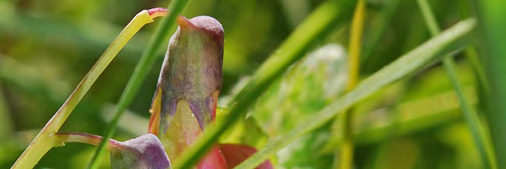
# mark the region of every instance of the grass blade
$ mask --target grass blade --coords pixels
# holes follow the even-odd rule
[[[364,22],[366,10],[366,0],[359,0],[355,8],[353,19],[351,26],[349,46],[348,73],[348,80],[346,90],[349,91],[355,88],[358,83],[359,79],[360,61],[360,57],[362,49],[362,41]],[[337,153],[341,155],[335,157],[341,158],[338,161],[339,165],[335,165],[336,168],[345,169],[349,169],[353,168],[354,145],[353,138],[353,127],[354,111],[351,107],[350,109],[344,112],[342,117],[343,117],[342,131],[344,136],[343,143],[340,150],[339,149]]]
[[[147,11],[142,11],[135,16],[132,20],[118,36],[104,53],[98,60],[88,73],[78,85],[74,91],[65,102],[34,139],[29,146],[18,159],[12,167],[13,168],[33,168],[38,161],[42,158],[42,156],[54,146],[59,144],[55,140],[53,134],[58,131],[65,121],[93,84],[120,50],[142,26],[153,21]]]
[[[338,26],[340,26],[348,21],[352,13],[356,0],[348,0],[344,1],[338,0],[332,0],[324,3],[313,12],[268,59],[258,70],[251,79],[245,86],[229,103],[227,107],[230,107],[230,112],[223,122],[209,128],[196,140],[192,146],[185,150],[176,162],[174,168],[189,168],[201,158],[207,150],[211,148],[213,144],[217,141],[219,137],[228,127],[233,125],[234,122],[243,117],[247,110],[253,103],[272,82],[277,77],[290,65],[302,57],[305,53],[307,47],[320,38],[325,37]]]
[[[105,140],[109,140],[113,134],[119,120],[119,119],[123,113],[131,103],[146,77],[155,61],[157,52],[159,51],[166,45],[171,34],[170,33],[171,28],[175,26],[176,22],[175,21],[176,16],[182,11],[188,2],[188,0],[172,0],[168,7],[169,12],[167,16],[163,18],[161,23],[156,30],[154,34],[134,71],[119,101],[114,113],[115,115],[105,132],[103,141],[100,143],[91,159],[90,168],[97,168],[99,164],[100,158],[103,154],[105,150]]]
[[[443,59],[443,65],[446,71],[452,85],[458,97],[459,103],[464,116],[466,122],[470,130],[475,143],[480,153],[481,158],[485,168],[496,168],[494,156],[492,152],[490,152],[492,148],[488,141],[485,138],[484,130],[480,121],[480,119],[476,111],[465,97],[462,87],[459,83],[458,77],[455,71],[455,62],[452,55],[451,55]],[[422,13],[428,28],[432,36],[437,36],[441,32],[440,27],[437,23],[434,15],[429,4],[426,0],[417,0],[417,1]]]
[[[369,37],[371,38],[365,38],[364,42],[363,53],[361,56],[361,60],[363,64],[364,63],[374,54],[372,52],[378,49],[380,45],[379,45],[381,38],[386,35],[385,34],[389,28],[395,15],[395,14],[400,3],[400,0],[391,0],[384,3],[385,9],[380,11],[380,13],[378,14],[380,18],[379,25],[372,27],[366,28],[366,34],[370,34]]]
[[[487,120],[496,155],[497,168],[506,168],[506,143],[506,132],[503,130],[506,128],[506,124],[504,121],[506,118],[506,104],[504,104],[504,100],[506,100],[506,78],[504,78],[504,72],[506,72],[506,49],[504,46],[504,41],[506,38],[506,32],[504,32],[506,25],[506,21],[503,16],[506,16],[506,1],[491,1],[476,0],[472,1],[478,16],[480,26],[481,39],[483,43],[481,47],[484,49],[483,69],[485,68],[486,77],[490,85],[490,92],[485,91],[484,94],[486,98],[483,102],[487,107],[486,111]]]
[[[281,135],[272,139],[266,146],[236,168],[253,168],[271,156],[287,144],[299,137],[317,128],[333,118],[337,114],[347,109],[356,103],[375,93],[375,92],[397,80],[410,74],[422,68],[432,61],[439,59],[443,56],[453,51],[460,49],[463,45],[464,41],[476,26],[474,19],[468,19],[459,23],[436,37],[428,41],[395,61],[361,82],[356,88],[345,95],[340,99],[328,106],[323,110],[315,114],[313,118],[307,120],[309,123],[302,124],[290,133]]]

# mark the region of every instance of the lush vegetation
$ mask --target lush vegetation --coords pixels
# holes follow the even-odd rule
[[[168,38],[175,29],[175,14],[180,13],[189,18],[201,15],[208,15],[220,20],[225,31],[224,74],[216,125],[212,126],[172,164],[176,168],[192,166],[215,142],[244,144],[256,147],[259,152],[237,167],[252,168],[268,158],[278,168],[310,167],[319,168],[504,168],[506,155],[505,136],[506,105],[500,102],[506,99],[505,80],[504,76],[506,48],[501,47],[506,36],[506,23],[501,16],[506,16],[506,2],[479,1],[393,0],[333,0],[225,1],[211,0],[133,1],[63,0],[45,1],[7,0],[0,3],[0,125],[0,168],[10,168],[30,143],[63,103],[101,55],[137,12],[155,7],[169,7],[169,16],[143,27],[122,50],[88,91],[76,94],[85,98],[72,101],[70,105],[78,104],[66,120],[61,128],[55,126],[53,131],[90,133],[109,137],[122,141],[147,133],[150,107]],[[93,146],[69,143],[61,147],[46,147],[48,151],[35,167],[63,168],[109,167],[109,156],[98,153]],[[97,78],[99,71],[89,76]]]

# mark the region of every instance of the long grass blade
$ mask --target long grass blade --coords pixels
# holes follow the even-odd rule
[[[480,26],[480,38],[483,43],[482,46],[484,56],[482,66],[485,70],[487,81],[490,85],[490,92],[485,91],[482,93],[486,99],[481,102],[487,107],[486,109],[487,123],[490,131],[491,137],[496,155],[497,168],[506,168],[506,133],[504,130],[506,127],[505,118],[506,120],[506,105],[504,102],[506,99],[506,78],[504,78],[504,72],[506,72],[506,49],[504,46],[504,42],[506,38],[506,32],[504,31],[506,27],[506,21],[503,16],[506,16],[506,1],[492,1],[474,0],[472,5],[477,13]]]
[[[98,60],[88,73],[78,85],[72,94],[68,98],[61,107],[49,121],[35,138],[29,146],[18,159],[12,167],[13,168],[19,168],[23,169],[28,168],[33,168],[46,152],[47,152],[54,146],[58,144],[53,137],[53,133],[57,132],[74,109],[91,87],[92,85],[109,64],[128,41],[144,25],[153,21],[147,11],[143,11],[138,14],[132,20],[123,30],[104,53]]]
[[[360,61],[360,57],[362,49],[362,44],[363,28],[365,16],[366,8],[366,0],[359,0],[355,8],[353,19],[351,26],[351,32],[349,44],[348,74],[348,80],[346,90],[349,91],[355,88],[358,83],[359,79]],[[353,168],[354,145],[353,138],[353,122],[354,112],[353,108],[351,108],[342,114],[343,119],[342,130],[344,137],[342,146],[338,153],[341,155],[337,156],[340,160],[336,160],[340,164],[335,166],[336,168],[345,169],[349,169]]]
[[[480,153],[481,158],[485,168],[496,168],[495,164],[494,153],[490,152],[492,150],[491,146],[486,139],[485,136],[480,119],[476,111],[472,106],[464,95],[462,87],[459,83],[458,77],[455,71],[455,62],[452,54],[442,60],[443,64],[452,85],[458,97],[459,103],[464,116],[466,122],[470,130],[476,145]],[[432,36],[436,36],[441,32],[440,27],[437,23],[435,17],[427,0],[417,0],[417,1],[422,13],[428,28]]]
[[[461,22],[413,50],[382,69],[368,78],[363,80],[356,88],[345,95],[340,99],[326,107],[325,109],[315,114],[313,118],[306,120],[309,122],[300,125],[294,130],[287,134],[283,134],[272,139],[266,146],[236,168],[253,168],[271,156],[283,147],[292,141],[324,124],[335,117],[334,116],[352,106],[356,103],[370,96],[380,89],[412,73],[421,69],[432,61],[439,59],[451,52],[460,49],[466,42],[465,40],[476,26],[475,19],[469,19]]]

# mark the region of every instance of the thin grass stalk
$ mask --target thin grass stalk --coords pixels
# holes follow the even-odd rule
[[[381,19],[379,25],[374,26],[364,32],[370,32],[369,38],[366,39],[364,43],[363,51],[361,55],[361,59],[362,63],[366,62],[372,55],[373,51],[377,50],[382,45],[379,45],[381,39],[384,35],[386,31],[390,26],[393,19],[393,17],[398,10],[397,9],[401,1],[402,0],[391,0],[385,3],[386,6],[384,10],[383,10],[378,14]]]
[[[494,163],[493,153],[487,150],[492,150],[491,145],[487,141],[484,136],[485,136],[480,119],[476,111],[469,102],[465,96],[461,86],[459,83],[458,77],[455,71],[455,62],[452,54],[443,59],[443,65],[449,78],[452,85],[455,91],[462,111],[466,122],[471,132],[472,136],[477,148],[480,153],[480,156],[485,168],[496,168],[495,161]],[[426,0],[417,0],[417,1],[422,13],[428,28],[432,36],[437,36],[441,32],[430,6]]]
[[[480,84],[482,86],[478,86],[484,89],[486,93],[490,92],[490,85],[487,80],[485,74],[484,70],[482,66],[481,62],[478,57],[478,53],[476,49],[475,45],[466,48],[464,52],[465,57],[467,57],[471,64],[475,72],[475,75],[477,80]],[[460,16],[463,18],[468,18],[472,16],[469,8],[471,8],[471,2],[467,1],[459,1],[459,4],[458,2]]]
[[[366,2],[365,0],[359,0],[356,6],[351,26],[351,35],[349,44],[348,71],[348,81],[347,85],[346,90],[349,91],[353,90],[358,83],[359,79],[360,61],[360,57],[362,48],[362,44],[363,28],[365,16]],[[339,155],[340,160],[338,161],[340,169],[349,169],[353,168],[354,145],[353,138],[353,108],[348,109],[342,116],[343,127],[342,128],[343,137],[344,135],[343,141]]]
[[[485,70],[487,81],[490,85],[490,92],[483,91],[484,100],[479,101],[485,105],[485,114],[487,118],[487,122],[493,144],[497,165],[497,168],[501,169],[506,168],[506,131],[505,133],[506,125],[505,121],[506,117],[506,106],[505,102],[506,98],[506,78],[504,78],[504,74],[506,71],[506,48],[504,47],[506,36],[506,21],[503,16],[506,16],[506,1],[496,1],[474,0],[472,2],[477,15],[480,26],[479,37],[482,43],[480,43],[483,54],[482,66]]]

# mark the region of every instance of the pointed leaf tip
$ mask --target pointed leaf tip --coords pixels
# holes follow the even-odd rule
[[[176,21],[181,28],[182,29],[188,28],[191,27],[195,27],[195,25],[189,20],[185,17],[181,15],[179,15],[176,17]]]

